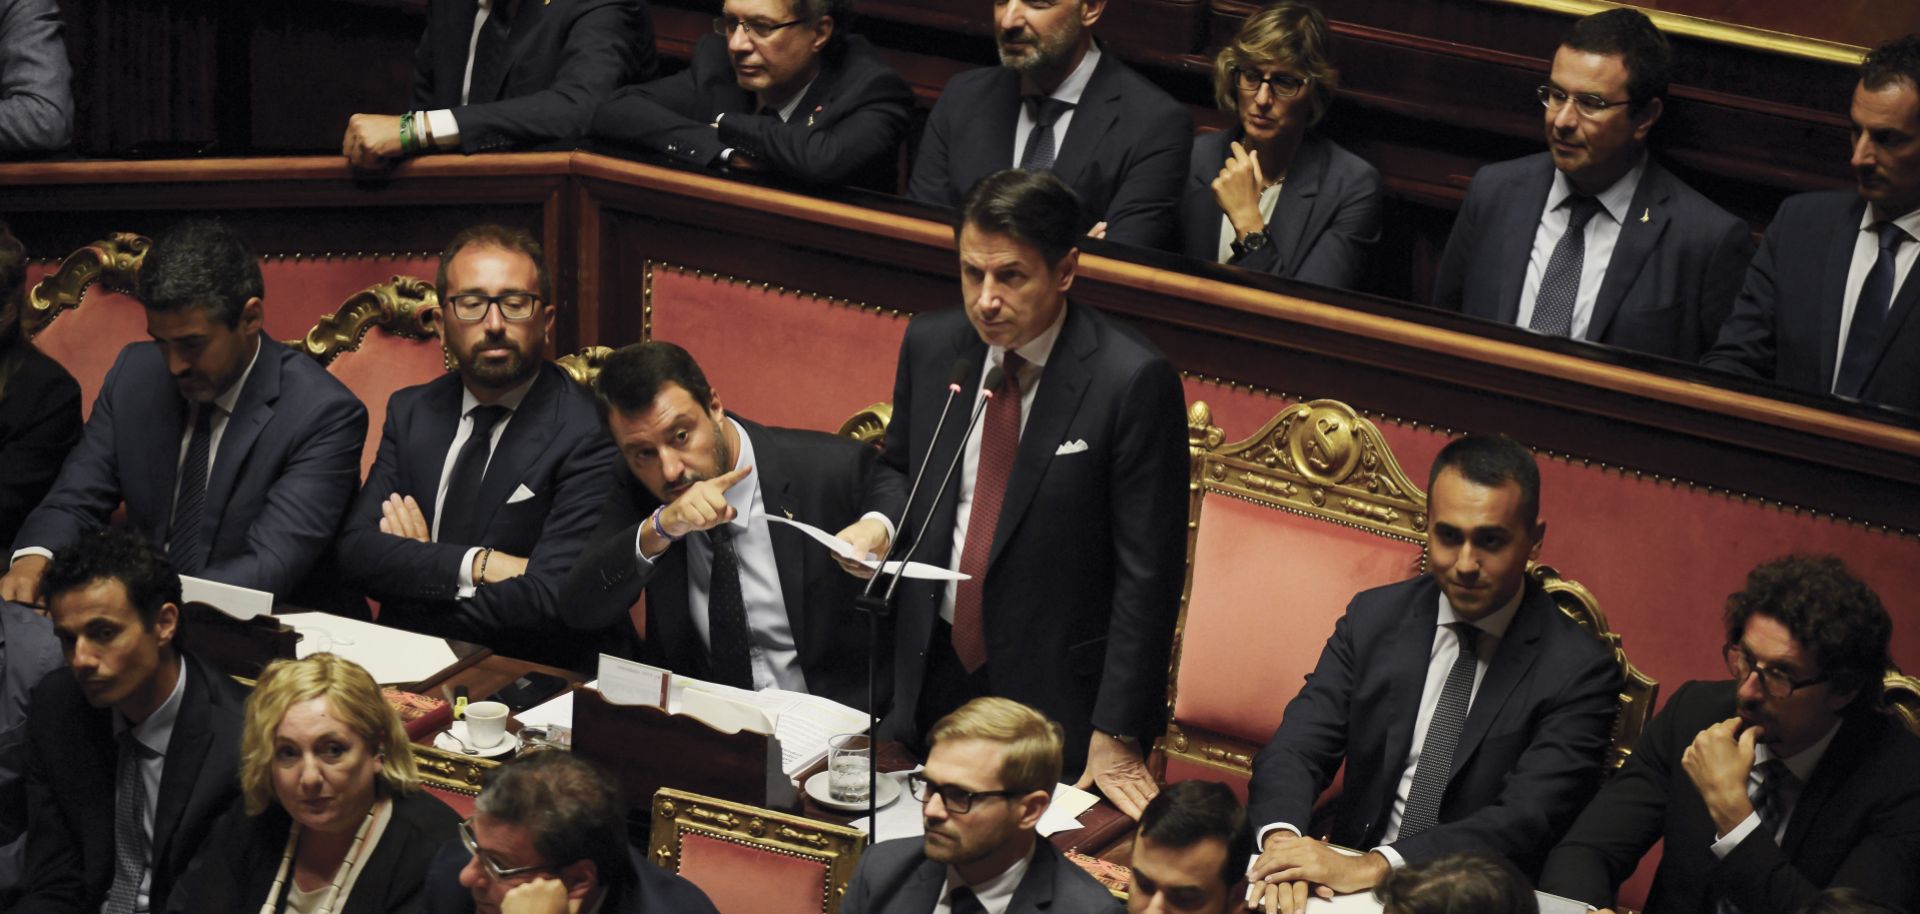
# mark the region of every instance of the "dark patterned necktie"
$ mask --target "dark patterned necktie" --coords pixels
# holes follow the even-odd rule
[[[506,407],[495,405],[476,406],[471,412],[472,428],[457,457],[446,489],[436,533],[436,542],[471,546],[481,544],[484,530],[478,529],[484,508],[478,502],[492,448],[492,435],[496,426],[511,413]]]
[[[210,402],[193,405],[195,416],[192,435],[181,467],[175,505],[168,532],[168,551],[171,562],[178,573],[196,575],[205,569],[207,551],[202,529],[207,485],[211,458],[211,422],[218,407]]]
[[[1584,227],[1601,209],[1597,200],[1592,196],[1576,195],[1568,198],[1563,205],[1569,208],[1568,226],[1554,248],[1542,278],[1528,328],[1541,333],[1569,337],[1582,276],[1584,256]]]
[[[497,101],[502,91],[505,72],[509,64],[509,41],[511,26],[508,8],[510,0],[494,0],[474,47],[468,103],[479,104]]]
[[[1459,640],[1459,653],[1445,680],[1424,740],[1421,755],[1403,812],[1398,838],[1406,839],[1437,824],[1440,807],[1451,773],[1453,757],[1469,711],[1477,663],[1475,647],[1479,631],[1469,623],[1456,622],[1447,624]]]
[[[132,914],[136,909],[138,891],[149,859],[149,839],[146,826],[146,799],[145,782],[140,763],[142,749],[130,729],[117,736],[119,748],[116,770],[114,829],[114,864],[112,881],[102,910],[103,914]]]
[[[1774,758],[1757,766],[1758,783],[1752,791],[1751,800],[1760,818],[1760,829],[1768,839],[1776,841],[1790,805],[1792,796],[1798,789],[1798,780],[1782,760]]]
[[[734,530],[729,522],[706,532],[712,549],[708,595],[709,647],[711,673],[714,681],[739,688],[752,690],[754,685],[751,669],[749,633]]]
[[[1832,391],[1840,395],[1858,398],[1868,378],[1893,296],[1898,251],[1901,244],[1911,239],[1905,230],[1893,223],[1879,223],[1875,229],[1879,236],[1879,251],[1856,300],[1840,365]]]
[[[1024,171],[1050,171],[1055,161],[1057,145],[1054,126],[1060,117],[1074,107],[1072,103],[1054,98],[1028,97],[1026,101],[1033,112],[1035,123],[1028,137],[1019,166]]]
[[[986,914],[986,909],[975,893],[966,887],[956,887],[949,893],[949,905],[951,914]]]
[[[983,583],[1007,483],[1019,448],[1021,396],[1018,374],[1025,360],[1009,350],[1004,358],[1002,382],[985,411],[977,466],[965,541],[959,570],[972,577],[957,584],[951,637],[955,653],[969,673],[976,671],[987,662],[983,615]]]

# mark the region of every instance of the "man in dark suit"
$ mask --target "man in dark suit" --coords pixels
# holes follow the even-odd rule
[[[1169,785],[1146,806],[1134,839],[1130,860],[1132,875],[1127,904],[1129,914],[1163,914],[1167,912],[1190,912],[1194,914],[1227,914],[1241,908],[1246,886],[1246,864],[1256,845],[1246,811],[1230,787],[1216,781],[1190,780]]]
[[[1325,896],[1371,888],[1400,866],[1463,850],[1491,849],[1536,872],[1546,847],[1564,830],[1599,783],[1622,677],[1611,653],[1568,618],[1525,572],[1544,539],[1546,523],[1538,517],[1539,475],[1531,453],[1509,438],[1468,436],[1451,442],[1436,458],[1429,482],[1428,575],[1360,593],[1353,599],[1300,692],[1288,704],[1276,734],[1254,760],[1248,814],[1261,828],[1262,855],[1250,874],[1289,913],[1303,908],[1310,888]],[[1306,834],[1314,803],[1345,762],[1344,787],[1326,844]],[[1328,844],[1369,851],[1359,857],[1338,854]]]
[[[1883,44],[1864,60],[1850,110],[1857,192],[1831,191],[1798,195],[1785,200],[1767,231],[1732,314],[1701,363],[1709,367],[1774,381],[1804,392],[1833,394],[1920,412],[1920,318],[1920,285],[1909,278],[1920,244],[1911,243],[1920,236],[1920,39],[1910,36]]]
[[[152,341],[128,344],[108,373],[78,444],[47,496],[26,520],[15,540],[11,566],[0,582],[0,599],[32,604],[47,561],[90,529],[103,526],[124,502],[126,525],[165,547],[176,572],[290,597],[325,552],[356,489],[367,420],[366,409],[350,391],[312,359],[262,335],[263,287],[256,258],[239,237],[219,223],[188,222],[155,240],[143,264],[138,289]]]
[[[834,530],[856,518],[874,452],[852,440],[818,432],[766,427],[727,413],[692,356],[670,342],[654,341],[627,346],[610,356],[596,380],[596,403],[628,472],[619,472],[589,547],[568,579],[562,600],[575,628],[593,630],[627,625],[628,610],[644,591],[647,599],[642,659],[681,673],[750,690],[773,687],[822,695],[851,706],[867,709],[867,627],[850,611],[857,583],[840,573],[830,553],[790,526],[769,521],[776,516]]]
[[[1104,11],[1108,0],[1068,0],[1059,3],[996,2],[994,28],[1001,66],[964,72],[950,79],[932,110],[911,175],[908,196],[931,205],[955,207],[980,179],[1009,167],[1052,172],[1074,190],[1081,204],[1078,230],[1102,232],[1108,240],[1150,248],[1173,249],[1177,201],[1189,158],[1192,124],[1184,106],[1094,42],[1091,30]]]
[[[337,543],[341,569],[347,583],[381,602],[381,623],[483,643],[524,658],[566,664],[579,650],[557,637],[564,629],[558,591],[597,521],[617,456],[601,429],[590,393],[541,356],[555,317],[550,278],[538,243],[523,229],[483,224],[460,232],[442,255],[438,282],[444,339],[458,372],[396,393],[390,398],[378,456]]]
[[[64,549],[45,574],[48,609],[71,670],[50,672],[33,691],[28,717],[28,831],[24,897],[9,910],[17,914],[165,911],[169,892],[201,846],[212,824],[238,797],[236,772],[245,693],[228,677],[182,652],[178,646],[180,581],[163,557],[134,532],[111,530],[94,533]]]
[[[1118,905],[1105,888],[1035,832],[1062,774],[1062,728],[1032,708],[1004,698],[978,698],[942,718],[930,732],[931,744],[923,770],[908,776],[910,792],[922,805],[925,834],[920,838],[902,838],[875,844],[863,855],[841,905],[841,914],[980,914],[989,910],[1015,914],[1118,914]]]
[[[57,0],[0,0],[0,155],[53,152],[65,148],[71,141],[73,129],[72,71],[61,34],[62,22]]]
[[[896,156],[915,99],[907,83],[884,63],[865,39],[847,34],[851,0],[728,0],[715,22],[716,35],[704,36],[696,45],[688,68],[672,76],[619,90],[595,115],[589,135],[614,144],[665,153],[702,167],[723,166],[746,172],[767,171],[810,184],[855,184],[890,193],[897,191]]]
[[[972,576],[956,584],[907,581],[898,589],[894,705],[886,726],[899,738],[917,741],[931,722],[978,694],[1004,696],[1036,706],[1066,729],[1066,768],[1084,787],[1095,782],[1120,809],[1136,817],[1156,788],[1143,768],[1138,740],[1161,729],[1169,645],[1184,579],[1188,473],[1183,395],[1176,371],[1150,343],[1089,307],[1067,303],[1077,264],[1074,197],[1058,178],[1042,172],[1007,170],[983,180],[965,200],[956,227],[964,308],[916,317],[903,340],[886,442],[862,520],[839,533],[856,552],[885,553],[896,532],[917,560]],[[974,402],[991,395],[975,433],[965,435]],[[908,482],[930,466],[924,490],[908,505]],[[959,391],[948,421],[934,435],[951,390]],[[940,477],[958,460],[958,476],[935,497]]]
[[[1726,661],[1734,681],[1686,683],[1651,721],[1625,764],[1604,786],[1549,857],[1540,881],[1542,890],[1605,907],[1654,841],[1664,838],[1664,849],[1645,910],[1649,914],[1735,910],[1748,914],[1790,914],[1831,885],[1857,888],[1878,903],[1906,911],[1920,908],[1920,783],[1920,741],[1880,709],[1891,622],[1878,597],[1835,557],[1790,556],[1759,566],[1725,605]]]
[[[447,845],[431,863],[422,888],[422,910],[428,914],[494,914],[520,912],[584,911],[616,914],[716,914],[711,901],[693,883],[650,862],[643,848],[629,847],[625,822],[626,805],[614,780],[590,762],[569,752],[548,751],[524,754],[494,770],[476,801],[474,817],[461,824],[461,842]]]
[[[418,44],[412,110],[404,115],[354,114],[348,124],[341,151],[351,165],[366,169],[384,168],[401,158],[438,151],[482,152],[571,142],[584,134],[596,107],[617,87],[653,75],[656,43],[644,0],[431,0],[426,33]]]
[[[1690,361],[1710,346],[1738,291],[1751,251],[1749,227],[1687,186],[1646,152],[1646,139],[1663,112],[1672,55],[1665,37],[1636,9],[1614,9],[1581,19],[1571,27],[1555,55],[1549,81],[1538,90],[1545,109],[1548,152],[1485,167],[1475,175],[1438,269],[1433,300],[1436,306],[1535,330]]]

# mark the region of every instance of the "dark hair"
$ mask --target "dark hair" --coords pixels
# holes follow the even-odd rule
[[[955,239],[969,224],[979,231],[1007,235],[1040,251],[1049,266],[1057,264],[1075,246],[1080,235],[1080,202],[1073,191],[1049,172],[1006,169],[984,177],[970,189],[956,215],[954,223]]]
[[[32,344],[26,339],[22,324],[25,301],[25,284],[27,260],[24,247],[4,221],[0,221],[0,397],[4,397],[9,381],[22,362],[25,348]]]
[[[1629,114],[1638,114],[1650,100],[1667,97],[1671,76],[1673,55],[1670,43],[1646,15],[1636,9],[1620,7],[1578,19],[1564,35],[1560,46],[1588,53],[1621,56],[1628,74],[1627,89],[1630,100]]]
[[[1512,438],[1498,434],[1488,435],[1467,435],[1454,440],[1444,447],[1434,461],[1428,480],[1429,493],[1443,470],[1453,469],[1469,481],[1481,486],[1496,487],[1512,482],[1521,489],[1523,515],[1529,526],[1538,519],[1540,480],[1538,466],[1531,453]]]
[[[672,343],[655,340],[626,345],[606,358],[594,384],[595,401],[602,423],[606,422],[610,413],[633,414],[646,412],[665,384],[676,384],[687,391],[703,409],[712,402],[712,390],[701,368],[687,351]]]
[[[1386,914],[1538,914],[1538,902],[1525,876],[1506,858],[1487,850],[1473,850],[1448,855],[1398,869],[1376,888],[1374,893]]]
[[[436,275],[436,292],[444,306],[448,291],[448,273],[451,262],[464,249],[471,246],[489,247],[526,255],[536,266],[538,291],[544,304],[554,305],[551,277],[539,242],[526,229],[489,223],[468,227],[457,234],[441,254]]]
[[[235,232],[218,221],[192,220],[178,224],[154,240],[140,268],[137,296],[147,310],[172,314],[192,308],[205,308],[209,316],[231,328],[236,327],[248,300],[264,296],[264,286],[258,261],[250,246]]]
[[[1218,781],[1190,780],[1170,785],[1153,798],[1142,813],[1138,834],[1159,844],[1178,849],[1189,848],[1206,839],[1219,839],[1227,848],[1220,876],[1223,884],[1230,887],[1236,884],[1245,873],[1248,860],[1255,851],[1255,836],[1244,807],[1230,788]]]
[[[121,582],[145,629],[153,629],[162,606],[167,603],[181,604],[181,580],[163,554],[138,533],[122,528],[105,528],[82,536],[79,540],[59,550],[44,571],[40,584],[42,600],[50,607],[57,597],[90,586],[96,582],[112,580]]]
[[[583,859],[596,864],[599,884],[617,889],[633,882],[638,876],[631,868],[625,824],[626,806],[618,784],[595,763],[565,750],[545,749],[522,754],[492,771],[475,803],[476,811],[509,825],[527,828],[534,848],[548,864],[560,869]]]
[[[831,18],[833,22],[833,31],[821,53],[825,55],[835,55],[841,53],[851,32],[849,28],[853,15],[853,0],[790,0],[791,17],[805,19],[810,25],[817,26],[823,18]]]
[[[1874,591],[1850,573],[1843,561],[1833,555],[1791,555],[1762,564],[1748,574],[1744,588],[1728,597],[1724,611],[1728,642],[1739,642],[1749,619],[1756,614],[1769,617],[1786,627],[1794,640],[1811,655],[1835,692],[1858,691],[1848,710],[1854,712],[1877,708],[1883,699],[1880,684],[1889,666],[1890,618]]]
[[[1821,892],[1805,906],[1799,909],[1798,914],[1898,914],[1899,909],[1887,905],[1854,888],[1848,887],[1833,887]]]
[[[1903,81],[1911,88],[1920,90],[1920,35],[1908,35],[1887,41],[1865,56],[1860,67],[1860,83],[1869,90],[1878,91],[1897,81]]]

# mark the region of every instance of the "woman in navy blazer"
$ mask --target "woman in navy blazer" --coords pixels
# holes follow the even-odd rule
[[[1322,14],[1311,6],[1290,0],[1264,9],[1248,18],[1232,41],[1215,60],[1216,101],[1224,110],[1238,112],[1238,126],[1195,139],[1179,213],[1184,251],[1187,255],[1324,286],[1354,288],[1363,274],[1368,251],[1379,238],[1381,185],[1376,168],[1311,130],[1326,113],[1338,81],[1328,56],[1329,32]]]

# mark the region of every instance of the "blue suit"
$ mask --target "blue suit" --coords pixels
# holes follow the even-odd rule
[[[1375,167],[1315,132],[1305,135],[1292,161],[1273,214],[1265,229],[1270,243],[1231,264],[1288,279],[1341,289],[1356,289],[1365,275],[1369,254],[1381,235],[1381,180]],[[1217,261],[1224,215],[1210,186],[1231,154],[1230,145],[1244,134],[1237,128],[1204,135],[1194,140],[1188,176],[1180,206],[1182,249],[1187,256],[1208,261]]]
[[[1469,849],[1491,849],[1536,873],[1547,850],[1569,825],[1599,784],[1621,678],[1611,653],[1564,615],[1538,586],[1529,582],[1521,604],[1483,673],[1454,753],[1454,767],[1440,807],[1437,825],[1391,845],[1410,864]],[[1399,782],[1405,771],[1435,637],[1441,590],[1430,575],[1356,594],[1269,744],[1254,759],[1248,813],[1256,828],[1283,822],[1305,830],[1316,800],[1345,762],[1344,788],[1329,840],[1358,850],[1376,847],[1388,824]]]
[[[1736,296],[1752,250],[1750,228],[1673,176],[1655,159],[1649,158],[1609,261],[1585,336],[1586,340],[1691,362],[1710,346]],[[1454,225],[1435,280],[1433,305],[1502,323],[1515,324],[1537,227],[1553,182],[1554,165],[1548,152],[1483,167],[1475,176]]]
[[[840,914],[931,914],[945,887],[948,865],[926,858],[921,838],[904,838],[876,843],[863,854],[840,908]],[[1006,909],[1007,914],[1105,914],[1122,910],[1120,904],[1100,883],[1066,858],[1043,837],[1036,839],[1034,854]]]
[[[360,454],[366,438],[367,412],[359,400],[312,358],[262,336],[259,353],[222,434],[206,490],[200,534],[207,539],[207,564],[200,577],[289,597],[325,552],[358,484]],[[76,448],[47,496],[21,527],[14,548],[43,547],[56,553],[89,531],[103,526],[124,501],[127,523],[157,545],[167,540],[189,412],[155,343],[138,341],[125,347],[109,371]]]
[[[73,127],[72,71],[62,37],[62,20],[56,0],[0,0],[0,155],[47,152],[65,148],[71,142]]]

